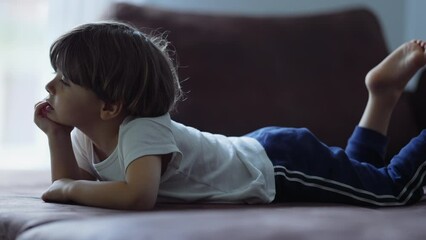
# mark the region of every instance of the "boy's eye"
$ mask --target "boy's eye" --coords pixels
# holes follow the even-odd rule
[[[65,76],[61,76],[60,81],[61,83],[67,86],[71,86],[70,85],[66,79]]]

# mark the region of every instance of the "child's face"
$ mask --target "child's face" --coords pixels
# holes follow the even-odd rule
[[[53,80],[52,80],[46,85],[46,89],[49,93],[49,96],[46,100],[50,106],[46,108],[48,118],[53,121],[65,125],[80,128],[85,126],[89,126],[96,123],[96,120],[100,120],[100,111],[103,105],[101,100],[91,91],[73,83],[63,77],[62,73],[58,73]]]

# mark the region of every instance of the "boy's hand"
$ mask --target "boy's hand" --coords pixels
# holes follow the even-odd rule
[[[51,120],[47,117],[47,112],[46,108],[49,104],[45,101],[40,101],[35,105],[34,120],[35,124],[44,132],[48,135],[55,132],[60,132],[60,131],[68,133],[73,129],[73,127],[62,125],[55,122]]]
[[[63,203],[68,202],[70,201],[67,196],[67,192],[70,186],[75,180],[69,179],[61,179],[54,181],[50,187],[43,193],[42,198],[44,201],[49,202],[59,202]]]
[[[47,135],[49,144],[51,164],[51,172],[52,182],[56,180],[67,178],[72,179],[81,179],[80,171],[74,155],[72,147],[71,134],[73,127],[63,125],[54,121],[49,118],[49,103],[45,101],[40,101],[35,105],[34,114],[34,123]],[[58,192],[53,190],[60,184],[55,182],[51,187],[52,191],[48,190],[45,194],[47,200],[52,196],[58,196]]]

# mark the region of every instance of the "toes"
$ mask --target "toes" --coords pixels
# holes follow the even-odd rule
[[[415,43],[423,49],[424,52],[426,47],[426,42],[421,40],[419,40],[417,39],[412,41]]]

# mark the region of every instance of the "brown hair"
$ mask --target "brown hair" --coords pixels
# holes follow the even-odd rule
[[[81,25],[60,37],[53,43],[50,49],[50,59],[53,70],[61,72],[68,79],[74,83],[91,90],[103,101],[111,103],[121,102],[130,115],[142,117],[154,117],[162,115],[170,111],[175,105],[181,95],[181,90],[174,61],[170,56],[168,46],[169,42],[161,35],[148,35],[127,24],[116,22],[103,22]]]

